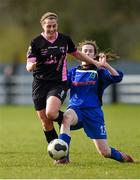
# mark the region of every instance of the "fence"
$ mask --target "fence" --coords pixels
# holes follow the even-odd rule
[[[118,84],[118,91],[119,95],[118,97],[118,101],[124,103],[136,103],[140,104],[140,75],[128,75],[126,76],[125,76],[122,82],[123,83]]]
[[[17,76],[0,76],[0,104],[19,104],[23,105],[32,104],[32,97],[31,92],[32,78],[31,76],[27,76],[19,75]],[[125,103],[131,103],[140,104],[140,75],[125,75],[123,81],[120,83],[113,85],[106,89],[103,98],[103,102],[106,103],[112,103],[116,102]],[[67,103],[68,99],[68,97],[67,96],[65,103]]]
[[[16,76],[0,76],[0,104],[31,104],[32,102],[31,88],[32,82],[32,78],[31,76],[27,76],[20,75]]]

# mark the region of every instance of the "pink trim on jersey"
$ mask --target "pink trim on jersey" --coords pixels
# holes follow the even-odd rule
[[[65,57],[64,62],[62,72],[62,81],[66,81],[67,79],[67,61]]]
[[[37,58],[36,60],[36,57],[30,57],[32,58],[27,58],[27,62],[31,62],[32,63],[36,62]]]
[[[41,34],[45,39],[51,43],[54,43],[58,37],[58,32],[56,32],[56,35],[54,39],[50,40],[49,40],[44,32],[41,33]]]

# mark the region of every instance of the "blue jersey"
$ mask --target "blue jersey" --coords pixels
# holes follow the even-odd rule
[[[110,73],[107,69],[103,68],[99,68],[99,69],[94,66],[94,68],[90,68],[85,70],[80,67],[82,66],[78,66],[78,67],[71,69],[68,73],[68,83],[70,90],[70,96],[69,107],[71,106],[75,107],[84,108],[92,108],[101,107],[102,103],[102,98],[104,90],[111,84],[116,83],[121,81],[123,77],[123,73],[119,71],[116,71],[120,74],[116,76],[110,74]]]

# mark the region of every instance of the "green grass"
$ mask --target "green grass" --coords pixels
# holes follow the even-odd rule
[[[108,178],[106,179],[115,178],[120,178],[124,179],[131,178],[140,178],[140,109],[140,105],[105,105],[104,109],[108,135],[109,144],[112,146],[117,148],[132,155],[137,162],[133,164],[127,163],[120,163],[110,159],[106,159],[100,156],[96,151],[94,145],[89,138],[87,138],[82,130],[72,132],[72,139],[70,152],[71,162],[69,165],[54,165],[52,160],[47,153],[47,145],[44,136],[42,132],[41,125],[32,106],[0,106],[0,178],[2,179],[6,178],[13,179],[38,179],[52,179],[50,178],[59,179],[81,179]]]

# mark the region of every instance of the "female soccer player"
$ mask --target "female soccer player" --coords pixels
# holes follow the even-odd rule
[[[62,112],[60,111],[60,107],[66,96],[67,88],[67,66],[66,62],[67,58],[66,57],[68,53],[75,57],[75,58],[92,64],[99,65],[99,63],[83,53],[78,51],[70,37],[62,34],[58,32],[58,18],[57,14],[51,12],[47,12],[42,16],[40,21],[43,31],[40,35],[32,40],[27,53],[27,63],[26,67],[27,71],[32,72],[33,70],[33,78],[34,76],[32,87],[32,95],[35,108],[37,112],[38,116],[41,121],[44,132],[47,142],[49,142],[54,139],[57,138],[57,134],[55,130],[53,125],[53,121],[60,121],[57,123],[61,124],[60,120],[62,119]]]
[[[64,114],[60,133],[59,138],[65,141],[69,146],[70,142],[70,129],[73,130],[83,128],[86,134],[94,143],[98,152],[104,157],[113,159],[120,162],[133,162],[133,159],[128,155],[113,148],[108,145],[107,139],[107,135],[105,125],[103,112],[101,108],[102,104],[102,96],[105,88],[111,84],[116,83],[121,81],[123,77],[123,73],[114,69],[107,61],[107,55],[103,53],[99,53],[99,62],[103,65],[98,69],[96,66],[86,62],[84,62],[79,66],[71,70],[68,75],[68,79],[70,91],[70,99],[69,103],[68,108]],[[95,42],[91,41],[86,41],[81,43],[80,47],[82,52],[94,59],[97,58],[97,46]],[[68,163],[69,159],[68,157],[61,160],[56,161],[57,164]],[[109,56],[108,54],[108,58],[110,58]]]

